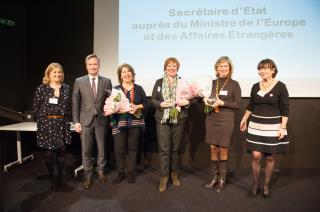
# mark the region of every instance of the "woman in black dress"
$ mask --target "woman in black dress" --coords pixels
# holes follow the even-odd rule
[[[65,158],[65,144],[70,144],[71,142],[70,124],[68,120],[70,113],[71,100],[70,97],[70,89],[67,84],[63,83],[64,75],[63,69],[61,65],[57,63],[52,63],[46,68],[43,80],[43,84],[39,86],[36,90],[33,103],[33,110],[34,116],[37,122],[37,145],[41,148],[45,149],[45,161],[49,174],[50,180],[52,184],[51,188],[55,189],[56,188],[64,187],[65,185],[63,181],[63,173]],[[58,170],[57,184],[54,176],[54,167],[56,163]]]
[[[212,107],[212,112],[208,113],[205,120],[206,134],[205,138],[207,143],[210,144],[211,156],[211,169],[212,175],[209,182],[204,187],[210,189],[214,188],[217,192],[221,192],[224,188],[227,175],[228,149],[229,149],[234,129],[235,115],[235,111],[240,108],[241,100],[241,90],[238,82],[232,79],[231,78],[233,71],[233,66],[231,60],[226,56],[222,56],[215,62],[215,70],[217,79],[213,81],[211,96],[216,98],[218,100],[212,105],[208,104],[208,98],[204,98],[204,102],[208,107]]]
[[[287,136],[287,132],[286,128],[288,120],[289,110],[289,95],[285,84],[275,79],[278,72],[276,65],[271,59],[263,59],[258,65],[258,71],[261,81],[252,86],[249,104],[240,124],[240,130],[243,131],[247,130],[247,120],[250,117],[246,139],[248,149],[252,154],[252,168],[253,184],[248,196],[254,199],[259,191],[259,177],[261,165],[260,163],[262,156],[266,156],[265,174],[263,188],[263,197],[270,198],[271,196],[269,185],[271,178],[275,161],[275,155],[278,154],[285,153],[289,143]]]
[[[126,177],[125,172],[125,162],[126,150],[128,153],[128,172],[127,183],[135,183],[135,170],[137,159],[137,153],[138,145],[142,137],[145,126],[144,117],[144,109],[146,106],[146,95],[144,89],[140,86],[134,83],[135,81],[135,74],[134,69],[127,63],[120,65],[117,72],[120,85],[115,86],[115,90],[116,89],[122,90],[128,99],[131,106],[131,110],[127,112],[122,112],[120,108],[119,113],[113,114],[111,116],[112,128],[112,132],[114,139],[114,147],[118,173],[116,177],[113,182],[117,184],[121,182]]]

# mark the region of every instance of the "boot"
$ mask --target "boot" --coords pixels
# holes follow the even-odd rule
[[[218,184],[219,180],[219,175],[217,174],[215,175],[214,175],[212,179],[206,184],[203,186],[208,189],[212,189]]]
[[[164,176],[160,178],[159,191],[160,192],[164,192],[165,191],[167,187],[168,177],[166,176]]]
[[[210,189],[214,188],[217,184],[219,179],[219,168],[218,170],[219,162],[217,161],[211,161],[211,175],[213,176],[211,180],[206,184],[204,186],[205,188]]]
[[[171,179],[174,186],[181,186],[181,183],[179,179],[178,178],[178,174],[176,172],[172,172],[171,175]]]
[[[216,192],[220,193],[221,192],[225,189],[225,184],[226,178],[225,177],[221,177],[220,176],[219,181],[216,188]]]
[[[220,193],[221,192],[224,190],[226,181],[227,173],[227,160],[223,161],[220,161],[219,166],[219,170],[220,176],[218,184],[216,190],[216,192]]]

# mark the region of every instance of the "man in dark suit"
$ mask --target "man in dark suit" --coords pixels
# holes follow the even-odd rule
[[[112,84],[110,79],[98,75],[100,64],[100,60],[94,53],[85,57],[85,63],[88,74],[75,80],[72,98],[72,111],[74,127],[76,132],[80,133],[82,152],[82,164],[84,168],[84,176],[83,187],[87,189],[92,185],[93,163],[92,155],[94,143],[96,140],[97,148],[97,175],[98,179],[102,184],[107,179],[104,173],[104,169],[106,164],[105,153],[105,143],[108,124],[108,119],[104,115],[103,109],[105,101],[109,91],[112,89]]]

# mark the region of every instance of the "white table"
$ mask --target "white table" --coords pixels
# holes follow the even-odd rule
[[[8,168],[18,164],[22,164],[24,162],[29,159],[33,160],[34,159],[34,155],[32,154],[22,158],[21,139],[21,132],[36,132],[37,128],[37,126],[36,122],[21,122],[21,123],[6,125],[7,126],[2,126],[0,127],[0,131],[14,131],[16,132],[17,146],[17,160],[8,164],[4,165],[4,170],[2,171],[7,172],[8,170]],[[77,176],[79,171],[83,169],[83,168],[82,164],[81,166],[75,169],[75,176]],[[74,131],[74,127],[72,123],[71,124],[70,130],[73,131]]]
[[[21,132],[35,132],[37,129],[36,122],[23,122],[21,123],[13,124],[0,127],[0,131],[14,131],[16,132],[17,146],[17,160],[8,164],[4,165],[4,172],[7,172],[9,167],[19,164],[21,164],[27,160],[29,159],[33,160],[34,159],[34,155],[32,154],[22,158],[21,141]]]

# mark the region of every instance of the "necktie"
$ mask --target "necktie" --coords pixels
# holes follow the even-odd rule
[[[95,80],[95,78],[92,78],[92,85],[91,85],[94,98],[96,98],[97,94]]]

